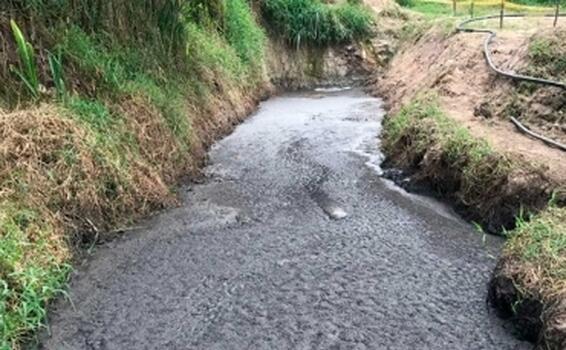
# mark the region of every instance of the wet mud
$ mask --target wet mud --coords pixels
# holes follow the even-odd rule
[[[529,344],[517,341],[486,303],[487,284],[502,242],[498,237],[484,237],[446,207],[425,197],[408,194],[380,176],[379,134],[382,114],[381,101],[351,89],[347,91],[323,91],[279,96],[262,104],[258,112],[212,148],[204,182],[183,189],[183,205],[139,224],[143,227],[101,247],[73,275],[68,299],[60,299],[50,312],[49,329],[41,339],[41,349],[474,349],[531,349]]]

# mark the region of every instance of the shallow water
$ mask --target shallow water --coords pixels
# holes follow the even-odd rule
[[[379,177],[382,157],[378,150],[382,110],[381,101],[354,90],[329,90],[279,96],[262,104],[257,114],[212,148],[205,182],[185,189],[183,205],[144,223],[144,227],[98,250],[87,264],[74,273],[70,294],[73,304],[61,299],[51,312],[50,335],[44,335],[42,347],[48,349],[479,349],[531,349],[530,345],[516,341],[486,305],[486,285],[502,241],[495,237],[483,237],[446,207],[428,198],[408,194]]]

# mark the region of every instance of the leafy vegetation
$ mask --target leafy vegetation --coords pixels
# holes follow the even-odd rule
[[[373,17],[369,9],[355,2],[349,2],[336,5],[323,3],[318,0],[263,0],[261,7],[264,18],[271,24],[273,31],[284,38],[294,46],[309,45],[322,46],[366,39],[372,35],[373,25]]]

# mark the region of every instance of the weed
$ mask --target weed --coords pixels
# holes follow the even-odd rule
[[[11,20],[10,24],[17,47],[17,51],[19,55],[20,63],[20,67],[19,69],[12,67],[12,69],[18,76],[24,84],[30,93],[34,98],[38,98],[40,86],[34,51],[32,46],[25,38],[22,32],[14,20]]]
[[[63,76],[63,72],[62,59],[61,53],[56,55],[50,52],[48,55],[48,60],[50,69],[52,76],[53,81],[57,94],[60,99],[64,99],[67,94],[65,83]]]

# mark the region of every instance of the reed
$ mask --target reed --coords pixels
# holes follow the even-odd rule
[[[15,42],[17,46],[17,51],[19,58],[19,68],[12,66],[11,69],[20,79],[28,90],[31,95],[35,98],[39,98],[39,90],[40,86],[37,69],[34,50],[31,44],[26,39],[20,28],[14,20],[11,20],[10,24]]]

